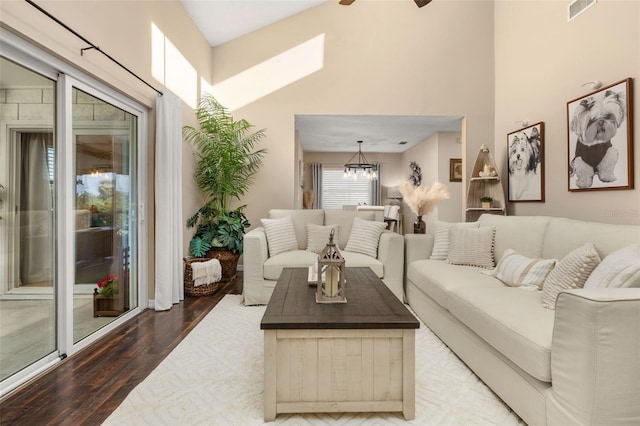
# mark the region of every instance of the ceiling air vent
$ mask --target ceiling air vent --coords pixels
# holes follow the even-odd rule
[[[568,20],[569,22],[589,8],[595,4],[597,0],[573,0],[568,6]]]

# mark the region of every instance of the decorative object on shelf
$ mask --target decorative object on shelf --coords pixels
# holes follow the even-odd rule
[[[449,182],[462,182],[462,158],[450,158],[450,173]]]
[[[568,102],[567,107],[569,164],[568,183],[569,191],[607,190],[634,189],[633,164],[633,119],[629,115],[632,110],[632,78],[627,78]]]
[[[316,303],[347,303],[345,289],[346,280],[345,271],[345,260],[336,244],[334,242],[335,228],[330,231],[329,241],[318,258]]]
[[[426,233],[426,225],[421,216],[429,213],[442,201],[449,198],[449,192],[446,186],[440,182],[436,182],[430,186],[414,186],[413,181],[401,181],[398,186],[400,192],[403,196],[403,200],[417,217],[414,223],[414,233]]]
[[[378,168],[377,164],[371,163],[367,160],[364,154],[362,153],[361,148],[363,141],[359,139],[358,144],[358,152],[351,157],[344,166],[344,178],[354,178],[352,179],[362,178],[370,180],[376,180],[378,177]],[[357,155],[357,162],[353,161]]]
[[[410,167],[412,171],[412,173],[409,177],[409,181],[416,187],[420,186],[422,181],[422,175],[420,166],[415,161],[411,161],[410,163]]]
[[[527,202],[544,201],[544,123],[540,122],[507,134],[508,164],[508,202]]]
[[[483,209],[487,209],[491,208],[491,203],[493,202],[493,198],[488,196],[484,196],[480,198],[481,204]]]
[[[231,210],[231,199],[239,199],[245,194],[262,164],[266,149],[255,149],[255,145],[265,136],[264,130],[252,131],[253,126],[244,119],[235,121],[231,114],[211,94],[205,94],[200,101],[196,114],[200,128],[185,126],[182,131],[186,141],[190,142],[196,150],[194,154],[197,160],[194,176],[204,196],[204,205],[187,220],[187,228],[195,227],[196,231],[189,245],[191,253],[197,257],[217,258],[221,261],[223,272],[223,281],[231,281],[235,276],[238,259],[243,250],[243,235],[250,224],[243,212],[244,206]],[[223,252],[227,252],[231,257],[231,262],[227,261],[227,257]]]

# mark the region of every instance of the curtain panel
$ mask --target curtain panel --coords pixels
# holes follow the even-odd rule
[[[310,165],[312,177],[312,186],[314,198],[313,201],[313,209],[320,209],[322,204],[321,205],[322,187],[322,163],[311,163]]]
[[[165,89],[164,94],[158,96],[156,104],[155,186],[155,311],[169,310],[173,305],[184,299],[184,292],[182,272],[183,262],[182,232],[183,228],[182,207],[182,101],[172,93]]]

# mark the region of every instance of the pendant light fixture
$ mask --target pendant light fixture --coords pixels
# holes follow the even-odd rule
[[[361,151],[361,148],[363,141],[357,141],[358,145],[358,152],[353,155],[344,166],[344,178],[351,178],[355,179],[362,178],[370,180],[374,180],[378,178],[378,169],[377,165],[369,162]]]

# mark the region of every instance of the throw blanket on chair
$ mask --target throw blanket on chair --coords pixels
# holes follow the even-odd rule
[[[194,280],[194,287],[214,283],[220,281],[222,277],[222,270],[221,265],[218,259],[212,259],[202,262],[195,262],[191,263],[193,282]]]

